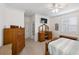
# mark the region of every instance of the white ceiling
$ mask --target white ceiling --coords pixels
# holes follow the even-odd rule
[[[6,5],[13,8],[17,8],[17,9],[24,10],[25,11],[25,14],[26,16],[30,16],[34,14],[37,13],[38,14],[46,15],[46,16],[55,16],[55,15],[63,14],[63,13],[71,12],[71,11],[79,10],[79,3],[64,3],[62,4],[65,7],[59,11],[57,14],[51,12],[50,6],[51,7],[51,3],[6,3]],[[64,5],[65,5],[65,6]]]

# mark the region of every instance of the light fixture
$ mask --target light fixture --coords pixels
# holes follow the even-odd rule
[[[53,13],[57,13],[58,12],[62,9],[64,9],[62,8],[66,5],[59,3],[52,3],[52,7],[51,8]]]
[[[60,5],[56,3],[53,3],[52,6],[52,12],[55,13],[59,12],[59,7]]]
[[[52,12],[55,13],[59,12],[59,9],[57,8],[55,9],[53,9]]]

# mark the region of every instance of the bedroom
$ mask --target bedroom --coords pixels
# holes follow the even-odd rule
[[[19,28],[25,28],[25,35],[23,35],[25,37],[25,41],[24,42],[25,42],[25,46],[23,49],[20,53],[19,55],[45,55],[45,53],[47,54],[49,52],[51,55],[53,52],[50,52],[53,51],[53,49],[55,49],[59,47],[60,48],[61,47],[61,48],[65,48],[63,46],[66,46],[66,44],[69,44],[67,47],[68,47],[68,49],[71,49],[69,48],[70,46],[68,46],[72,44],[73,45],[75,43],[76,40],[78,42],[78,39],[79,38],[78,35],[79,35],[79,23],[78,22],[79,22],[78,18],[79,19],[79,7],[78,6],[79,6],[79,3],[3,3],[3,4],[0,3],[0,5],[1,7],[0,7],[0,15],[1,15],[1,18],[0,18],[0,24],[1,24],[0,33],[1,35],[0,35],[0,38],[1,40],[0,40],[0,46],[1,46],[1,49],[3,47],[3,44],[4,43],[3,40],[4,38],[3,38],[4,36],[3,36],[3,30],[4,28],[9,28],[10,26],[13,26],[13,29],[15,27],[15,28],[19,26]],[[39,36],[38,32],[39,32],[39,28],[41,25],[47,25],[43,28],[44,29],[44,32],[46,30],[47,31],[47,35],[50,36],[49,40],[45,40],[44,36],[43,36],[43,39],[41,38],[40,40],[39,37],[41,37],[41,36]],[[58,40],[52,41],[52,42],[56,42],[57,41],[58,43],[59,43],[58,45],[56,44],[58,47],[54,48],[52,47],[53,49],[50,49],[51,48],[51,44],[48,45],[48,42],[55,39],[58,39]],[[57,50],[58,52],[56,52],[54,51],[54,53],[56,53],[60,55],[60,54],[62,55],[62,54],[68,54],[68,53],[72,52],[71,54],[73,54],[73,55],[77,53],[75,53],[73,51],[69,51],[68,53],[64,53],[67,52],[67,50],[65,52],[64,49],[61,50],[61,51]],[[64,37],[64,38],[68,38],[69,40],[63,39],[63,40],[62,39],[58,39],[60,36],[61,35],[62,37]],[[48,21],[45,24],[44,21],[43,22],[41,22],[42,17],[44,19]],[[60,47],[58,46],[59,44],[62,45]],[[61,40],[61,42],[58,42],[58,40]],[[11,47],[9,51],[10,51],[11,54]],[[42,28],[41,31],[43,31]],[[74,40],[71,40],[71,39],[74,39]],[[42,42],[39,42],[39,41],[42,41]],[[4,50],[4,48],[1,51]],[[50,34],[48,35],[49,32]],[[60,44],[60,43],[62,43],[62,44]],[[77,43],[77,45],[79,44]],[[23,42],[21,43],[22,44]],[[75,49],[72,49],[75,50]],[[50,51],[47,51],[50,50]],[[48,28],[46,29],[46,28]],[[70,44],[70,43],[72,43]],[[48,47],[48,46],[50,46]],[[46,49],[48,49],[46,50]],[[17,50],[17,51],[19,51]],[[7,52],[5,51],[5,52]],[[39,7],[39,8],[38,8]],[[47,26],[47,27],[46,26]],[[7,34],[7,33],[6,34]],[[20,39],[20,38],[19,38]],[[16,42],[16,41],[15,41]],[[20,42],[20,41],[19,42]],[[52,44],[53,45],[53,44]],[[46,48],[47,47],[47,48]],[[77,48],[77,47],[76,47]],[[64,52],[63,51],[64,51]],[[1,53],[2,53],[2,52]]]

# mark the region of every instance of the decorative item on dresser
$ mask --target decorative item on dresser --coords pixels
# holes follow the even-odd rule
[[[25,45],[25,36],[24,38],[25,34],[25,29],[23,28],[15,28],[11,27],[13,28],[4,28],[4,35],[3,33],[4,37],[4,45],[11,43],[12,43],[12,54],[14,55],[19,54],[24,47]]]
[[[49,27],[47,25],[43,24],[44,25],[39,26],[38,39],[38,41],[42,42],[43,41],[52,39],[52,33],[53,32],[49,31]]]

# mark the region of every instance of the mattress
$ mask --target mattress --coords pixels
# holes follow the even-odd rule
[[[77,41],[65,38],[60,38],[57,40],[53,41],[48,44],[48,50],[50,55],[78,55],[79,53],[79,41]]]
[[[5,45],[1,47],[0,48],[0,55],[12,55],[12,44],[8,44],[6,45]]]

